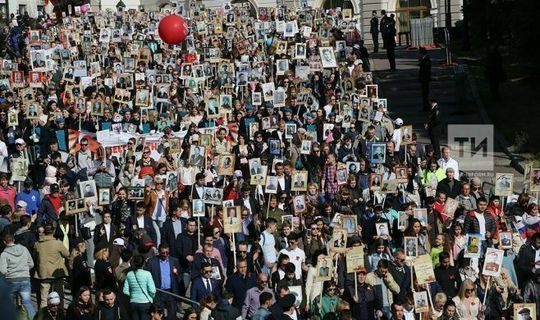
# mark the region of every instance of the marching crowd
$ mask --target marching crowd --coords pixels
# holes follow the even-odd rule
[[[185,319],[343,319],[532,319],[540,309],[540,233],[537,199],[523,191],[515,201],[485,189],[481,179],[462,173],[448,146],[439,147],[438,137],[444,122],[436,101],[422,97],[432,144],[423,144],[401,118],[390,118],[391,104],[379,95],[375,77],[369,70],[369,57],[350,9],[274,8],[251,8],[248,2],[210,10],[195,2],[189,7],[164,8],[159,12],[129,11],[83,12],[60,16],[44,16],[35,21],[14,17],[3,33],[0,96],[0,307],[6,319],[177,319],[177,313]],[[182,45],[171,46],[159,41],[156,26],[161,18],[173,11],[189,17],[190,36]],[[378,29],[393,60],[395,22],[391,16],[374,14],[370,31],[378,37]],[[422,49],[422,79],[429,73],[429,55]],[[488,252],[502,252],[502,260],[489,260]],[[434,277],[426,276],[425,260]]]

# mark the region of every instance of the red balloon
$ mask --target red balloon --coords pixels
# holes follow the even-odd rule
[[[188,35],[189,31],[188,26],[184,19],[180,16],[176,15],[168,15],[162,19],[159,23],[158,32],[161,39],[166,43],[171,45],[178,44],[184,41]]]

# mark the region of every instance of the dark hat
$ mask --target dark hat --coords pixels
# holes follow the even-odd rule
[[[241,191],[243,192],[248,191],[252,190],[251,189],[250,185],[247,183],[243,183],[241,187]]]
[[[105,244],[103,243],[99,243],[99,244],[95,246],[94,252],[97,253],[100,251],[109,247],[105,242]]]
[[[58,184],[57,183],[53,183],[55,184],[50,185],[50,192],[52,193],[56,192],[60,192],[60,188]]]
[[[294,295],[290,293],[286,295],[286,296],[279,300],[279,305],[282,309],[286,310],[291,308],[294,304],[296,299]]]
[[[529,314],[531,313],[530,309],[526,308],[521,309],[518,313],[519,314]]]
[[[33,182],[31,178],[27,177],[26,178],[23,183],[24,187],[31,187],[33,184]]]

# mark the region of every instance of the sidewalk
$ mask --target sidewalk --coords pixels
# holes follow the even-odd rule
[[[429,143],[427,132],[424,128],[429,113],[422,111],[421,89],[418,80],[418,62],[419,56],[418,51],[396,48],[396,61],[397,71],[391,73],[385,49],[376,54],[371,54],[370,60],[375,82],[379,85],[379,96],[388,99],[388,110],[392,118],[401,117],[405,124],[412,124],[414,131],[418,136],[418,142]],[[482,110],[479,110],[461,65],[448,67],[444,66],[445,58],[445,53],[443,49],[435,49],[428,52],[432,62],[432,78],[430,96],[438,101],[441,112],[441,117],[446,124],[484,124],[486,118],[482,116]],[[513,173],[515,177],[514,186],[516,191],[522,190],[523,184],[523,176],[510,166],[510,159],[496,143],[493,155],[495,162],[495,173]],[[441,140],[441,145],[448,143],[445,131]],[[486,182],[494,182],[485,178],[481,179]]]

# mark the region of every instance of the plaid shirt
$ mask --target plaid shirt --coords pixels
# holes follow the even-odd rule
[[[337,178],[337,168],[334,164],[330,166],[326,165],[324,170],[324,174],[323,178],[325,182],[325,192],[329,194],[336,194],[338,189]]]

